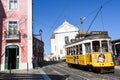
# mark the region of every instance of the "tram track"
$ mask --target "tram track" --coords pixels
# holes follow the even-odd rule
[[[71,71],[66,70],[63,68],[61,68],[57,66],[48,66],[50,67],[46,67],[52,70],[50,71],[57,73],[55,74],[63,75],[61,76],[65,77],[65,75],[69,75],[70,76],[65,79],[65,80],[69,79],[67,80],[74,80],[73,77],[76,77],[74,76],[79,77],[80,77],[80,80],[88,80],[90,79],[83,76],[77,75],[73,73],[71,73]],[[77,78],[77,80],[78,80],[78,79]]]
[[[87,71],[81,71],[80,69],[77,69],[77,71],[80,70],[82,73],[88,76],[93,76],[94,75],[94,76],[97,76],[97,77],[100,76],[100,78],[103,78],[104,80],[120,80],[120,78],[119,75],[117,75],[119,72],[117,72],[117,74],[114,73],[104,73],[104,74],[100,74],[101,73],[87,72]],[[62,66],[61,66],[62,67]],[[116,76],[117,75],[117,76]]]
[[[74,73],[71,73],[74,71],[70,71],[63,69],[65,68],[60,68],[56,66],[54,66],[54,69],[56,69],[63,72],[62,73],[62,74],[66,73],[71,76],[69,78],[71,79],[69,80],[75,80],[71,78],[73,77],[72,76],[76,76],[81,78],[83,80],[88,80],[90,79],[80,75],[78,75]]]
[[[64,63],[61,63],[57,64],[48,66],[46,67],[52,70],[50,71],[54,71],[53,72],[58,74],[59,75],[63,75],[61,76],[65,77],[65,75],[69,75],[69,77],[65,79],[68,80],[66,79],[71,80],[76,80],[74,79],[81,80],[120,80],[120,77],[118,75],[120,74],[118,73],[119,71],[116,73],[107,73],[103,74],[92,72],[87,71],[76,68],[72,68],[67,66],[68,65]]]
[[[87,73],[85,73],[83,74],[83,70],[82,72],[81,70],[82,74],[76,74],[76,73],[75,69],[72,69],[71,67],[71,69],[66,66],[56,65],[57,66],[53,65],[55,66],[49,66],[51,70],[52,69],[55,73],[56,71],[54,70],[57,70],[57,72],[61,72],[61,74],[68,75],[70,75],[69,79],[70,78],[69,80],[74,80],[76,79],[71,79],[74,78],[72,77],[77,78],[77,80],[79,80],[79,79],[82,80],[91,80],[89,79],[91,76],[91,75]],[[84,77],[85,74],[89,75],[89,77],[85,76]],[[48,67],[47,66],[47,68],[48,68]],[[77,71],[77,73],[78,73],[78,72]]]
[[[91,72],[87,73],[87,72],[79,69],[79,70],[74,68],[71,68],[66,66],[61,66],[61,65],[58,65],[59,67],[62,67],[60,69],[63,70],[65,67],[66,69],[64,71],[68,72],[69,71],[69,72],[71,71],[71,72],[73,72],[73,73],[71,73],[71,75],[74,75],[82,78],[86,80],[90,80],[91,77],[94,77],[91,75]],[[58,68],[58,67],[57,67]],[[69,70],[70,70],[70,71]],[[79,72],[80,72],[80,73]],[[77,74],[76,74],[77,73]],[[86,76],[87,75],[87,76]]]

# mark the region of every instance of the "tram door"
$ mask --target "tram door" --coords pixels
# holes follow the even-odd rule
[[[7,46],[5,50],[6,50],[5,53],[5,69],[18,69],[19,63],[19,56],[18,58],[19,54],[19,47],[15,45],[11,45],[13,46]]]

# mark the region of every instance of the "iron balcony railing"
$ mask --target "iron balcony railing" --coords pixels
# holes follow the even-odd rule
[[[5,39],[8,40],[19,40],[20,38],[20,32],[17,30],[13,30],[15,31],[5,31]]]

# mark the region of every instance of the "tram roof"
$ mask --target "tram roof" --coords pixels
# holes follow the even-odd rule
[[[90,33],[83,36],[83,34],[79,34],[79,36],[77,35],[78,36],[74,39],[71,39],[70,43],[69,41],[67,45],[66,43],[66,46],[72,44],[86,40],[90,40],[99,39],[110,39],[109,35],[108,37],[108,32],[106,31],[94,31],[90,32]],[[82,35],[82,36],[81,37],[81,35]]]
[[[112,44],[120,42],[120,39],[115,39],[117,40],[113,40],[110,42],[114,43]]]

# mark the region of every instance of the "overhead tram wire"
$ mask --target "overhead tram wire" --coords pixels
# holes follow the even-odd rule
[[[103,19],[102,10],[101,12],[101,18],[102,22],[103,30],[105,30],[105,27]],[[109,0],[107,1],[102,5],[104,6],[111,2],[113,0]]]
[[[104,6],[112,1],[113,0],[109,0],[104,3],[98,8],[96,9],[99,9],[97,13],[90,24],[87,31],[88,34],[88,32],[96,18],[98,14]],[[90,14],[87,16],[88,17]],[[96,11],[96,10],[95,9],[95,11]],[[93,13],[93,12],[92,11],[92,13]]]
[[[103,11],[101,9],[100,16],[101,23],[102,27],[103,32],[104,30],[104,26],[103,15]],[[98,0],[98,5],[103,3],[102,2],[101,0]]]
[[[104,6],[111,2],[113,0],[109,0],[104,3],[103,4],[102,6]]]
[[[97,13],[90,24],[88,28],[87,32],[88,34],[88,32],[96,18],[99,13],[103,7],[101,6],[98,11]]]
[[[66,7],[63,7],[62,11],[60,13],[57,17],[55,21],[54,20],[52,27],[51,25],[51,29],[50,27],[48,31],[49,31],[50,34],[50,30],[51,32],[53,28],[54,30],[55,26],[59,20],[62,16],[66,9]],[[47,37],[50,35],[47,35],[46,38],[47,40]],[[65,2],[66,5],[67,1],[67,0]]]
[[[104,27],[105,27],[103,19],[102,10],[101,13],[101,19],[103,28],[103,32],[105,30]]]
[[[54,21],[52,26],[48,26],[50,27],[52,27],[48,29],[48,33],[46,34],[50,34],[53,29],[54,29],[56,24],[58,21],[62,16],[66,9],[66,7],[63,7],[62,11],[60,13],[57,17],[55,21]],[[49,35],[46,35],[45,38],[45,42],[46,40],[48,45],[48,41],[47,40]],[[65,4],[68,3],[67,0],[65,2]],[[47,47],[46,44],[45,46]],[[38,5],[38,7],[39,7],[39,6]],[[67,7],[68,7],[68,6],[67,5]]]
[[[87,15],[86,18],[87,18],[98,10],[100,7],[97,8]],[[104,6],[112,1],[113,0],[109,0],[107,1],[101,5],[101,6],[105,7]]]

